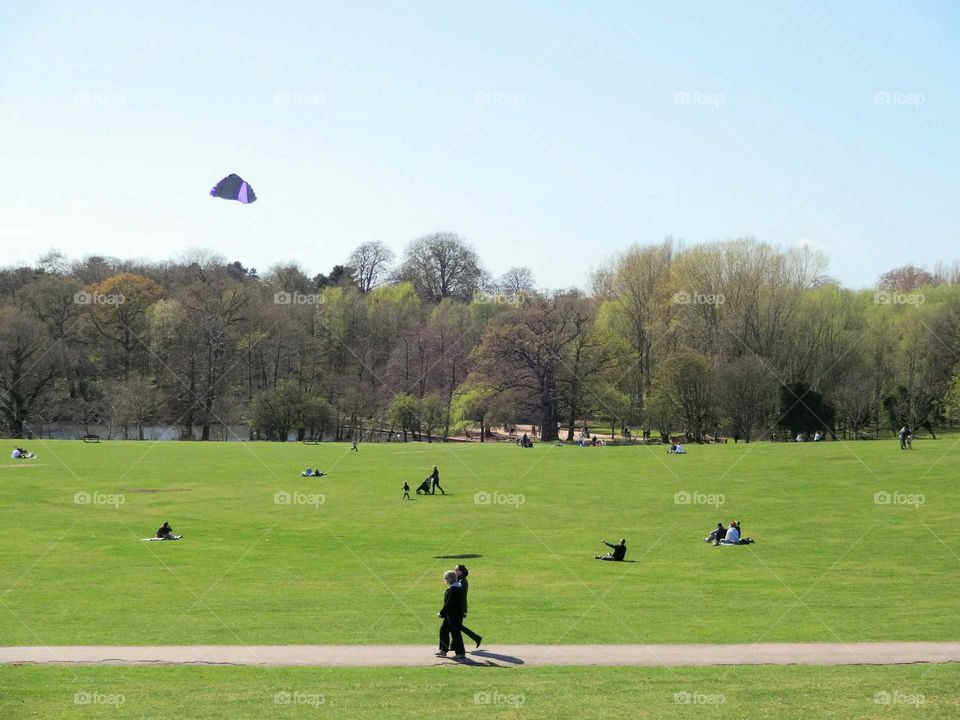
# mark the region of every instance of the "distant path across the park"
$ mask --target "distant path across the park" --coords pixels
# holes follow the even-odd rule
[[[499,645],[468,652],[467,659],[459,663],[451,656],[447,659],[434,657],[435,645],[295,645],[261,646],[222,645],[206,646],[62,646],[0,647],[0,664],[42,663],[105,664],[170,664],[349,667],[429,666],[458,664],[502,667],[564,665],[635,666],[774,665],[881,665],[960,662],[960,642],[871,642],[867,643],[803,643],[640,645]]]

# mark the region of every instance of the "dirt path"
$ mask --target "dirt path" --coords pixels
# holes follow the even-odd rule
[[[657,666],[795,664],[804,665],[899,664],[960,662],[960,642],[881,642],[877,643],[812,643],[703,645],[507,645],[468,651],[467,659],[458,664],[508,667],[525,665],[538,666],[554,665]],[[452,657],[446,659],[434,657],[435,647],[423,645],[351,646],[324,645],[286,646],[94,646],[0,647],[0,664],[41,663],[114,664],[179,664],[352,667],[458,665]]]

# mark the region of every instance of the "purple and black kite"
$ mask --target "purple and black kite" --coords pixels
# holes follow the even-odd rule
[[[245,181],[236,174],[231,174],[218,182],[210,191],[211,196],[229,200],[235,200],[245,204],[256,202],[256,195],[252,187]]]

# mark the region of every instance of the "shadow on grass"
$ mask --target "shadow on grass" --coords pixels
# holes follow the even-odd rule
[[[463,665],[489,667],[503,667],[503,664],[516,665],[523,665],[525,661],[518,657],[494,653],[489,652],[485,650],[476,650],[470,652],[468,656],[463,658],[454,658],[454,662]]]

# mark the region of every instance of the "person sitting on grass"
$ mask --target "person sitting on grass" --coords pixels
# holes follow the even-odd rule
[[[740,525],[737,521],[732,520],[724,538],[713,544],[718,545],[743,545],[752,544],[755,542],[752,537],[742,538]]]
[[[682,443],[672,444],[670,449],[668,450],[668,454],[685,454],[685,450]]]
[[[312,469],[308,466],[301,474],[302,477],[322,477],[327,475],[327,473],[322,472],[318,469],[320,468]]]
[[[727,531],[722,522],[718,522],[717,527],[703,540],[708,543],[717,543],[725,537]]]
[[[165,521],[161,527],[157,530],[156,537],[161,540],[178,540],[182,538],[182,535],[174,535],[171,527],[168,521]]]
[[[11,455],[11,459],[31,459],[36,457],[34,454],[24,449],[16,446]]]
[[[621,538],[618,544],[614,545],[609,543],[605,540],[600,541],[611,548],[612,552],[602,556],[595,556],[595,559],[609,561],[622,561],[624,560],[627,548],[626,549],[625,539]]]

